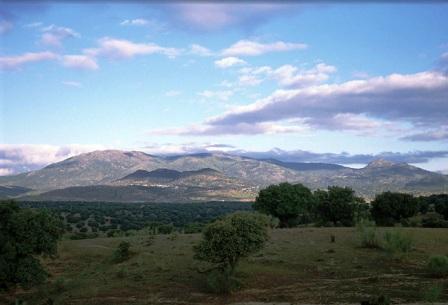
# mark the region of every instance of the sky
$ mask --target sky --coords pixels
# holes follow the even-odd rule
[[[0,175],[8,175],[39,168],[77,154],[99,149],[139,150],[154,154],[172,154],[221,151],[256,157],[275,157],[283,160],[302,162],[329,162],[359,167],[377,158],[409,163],[434,171],[448,169],[448,2],[423,3],[291,2],[282,4],[266,2],[169,2],[165,3],[125,2],[3,2],[0,10]]]

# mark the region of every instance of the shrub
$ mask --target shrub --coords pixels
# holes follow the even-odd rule
[[[44,282],[48,275],[41,264],[39,258],[42,256],[48,256],[53,257],[57,252],[57,243],[63,232],[63,225],[59,218],[55,217],[47,212],[28,209],[21,209],[14,201],[0,201],[0,290],[7,290],[14,289],[18,284],[24,288],[29,288],[40,283]]]
[[[438,301],[440,298],[443,292],[443,286],[441,285],[435,285],[429,287],[424,290],[423,295],[423,300],[426,302],[432,303]]]
[[[254,210],[278,218],[280,227],[293,227],[308,221],[315,202],[312,192],[308,188],[301,184],[280,183],[279,185],[272,185],[260,191],[253,205]]]
[[[130,243],[123,241],[121,241],[116,250],[115,250],[113,254],[112,261],[115,263],[119,263],[128,260],[130,256],[130,250],[129,252],[130,244]]]
[[[393,231],[389,231],[384,234],[384,243],[383,247],[388,253],[398,258],[402,258],[408,254],[412,250],[413,244],[413,240],[411,236],[404,234],[399,231],[395,230]]]
[[[361,220],[357,225],[357,230],[359,235],[361,246],[361,247],[368,248],[380,248],[380,242],[378,237],[377,234],[375,223],[372,221],[365,220]]]
[[[411,217],[417,214],[419,210],[419,200],[411,195],[409,194],[401,193],[385,192],[376,196],[372,204],[371,214],[373,218],[378,225],[387,226],[392,226],[397,223],[399,223],[403,219]]]
[[[240,286],[240,282],[233,275],[229,267],[228,269],[222,270],[214,269],[208,274],[207,279],[207,288],[212,292],[218,294],[227,294],[234,290],[238,289]]]
[[[320,190],[316,190],[313,195],[317,204],[316,210],[318,219],[321,224],[330,224],[336,226],[352,226],[355,218],[362,214],[360,205],[364,203],[363,199],[355,196],[355,192],[351,188],[345,187],[331,186],[333,187],[328,187],[328,191]]]
[[[435,255],[431,256],[428,263],[428,267],[431,274],[438,277],[442,277],[448,275],[448,256],[440,255]]]
[[[171,224],[165,224],[158,227],[158,233],[163,234],[171,234],[174,230],[174,226]]]
[[[64,277],[60,277],[55,280],[53,285],[54,287],[55,292],[60,293],[66,290],[66,281]]]
[[[423,227],[432,228],[448,228],[448,221],[444,219],[442,215],[438,213],[434,212],[429,212],[423,216],[422,219],[422,225]]]
[[[220,292],[229,292],[233,286],[233,275],[236,267],[240,259],[247,257],[262,249],[268,238],[269,217],[256,213],[238,212],[229,215],[206,226],[202,234],[202,239],[198,245],[194,247],[195,255],[195,259],[205,261],[215,265],[215,271],[211,272],[208,281],[210,286],[221,286],[220,288],[214,287],[213,290]]]

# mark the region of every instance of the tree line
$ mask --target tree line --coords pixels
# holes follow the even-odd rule
[[[273,216],[278,220],[279,227],[294,227],[299,225],[314,224],[318,226],[352,226],[364,219],[371,219],[381,226],[392,226],[399,224],[406,226],[439,227],[448,227],[448,194],[441,194],[415,197],[411,194],[395,192],[385,192],[377,195],[373,201],[368,203],[361,197],[356,196],[355,191],[348,187],[331,186],[324,190],[319,189],[313,192],[302,184],[281,183],[277,185],[272,185],[260,191],[253,205],[254,209],[259,212]]]

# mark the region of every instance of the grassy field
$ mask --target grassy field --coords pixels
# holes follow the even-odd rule
[[[448,254],[448,229],[425,229],[399,228],[414,237],[415,245],[409,256],[399,261],[382,250],[361,248],[356,230],[352,228],[299,228],[272,230],[270,241],[262,252],[242,262],[237,275],[245,283],[240,290],[228,296],[217,296],[207,291],[205,274],[200,272],[206,269],[207,265],[193,260],[192,246],[198,242],[200,234],[156,235],[153,240],[148,236],[137,236],[126,238],[102,238],[61,242],[58,259],[46,260],[45,264],[52,275],[48,284],[30,291],[19,291],[18,295],[29,304],[43,304],[51,297],[55,304],[108,304],[228,304],[250,302],[271,302],[291,304],[358,304],[370,296],[381,295],[389,296],[394,303],[414,303],[429,300],[432,291],[443,285],[445,289],[440,293],[438,301],[448,305],[448,279],[432,278],[425,267],[431,254]],[[118,264],[111,263],[111,255],[121,240],[130,242],[133,255],[128,261]],[[336,243],[330,243],[330,235],[335,235]],[[381,235],[389,229],[379,229]]]

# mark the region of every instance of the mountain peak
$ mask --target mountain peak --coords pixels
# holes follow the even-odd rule
[[[377,159],[372,161],[365,167],[370,168],[381,168],[390,167],[397,164],[393,162],[383,159]]]

